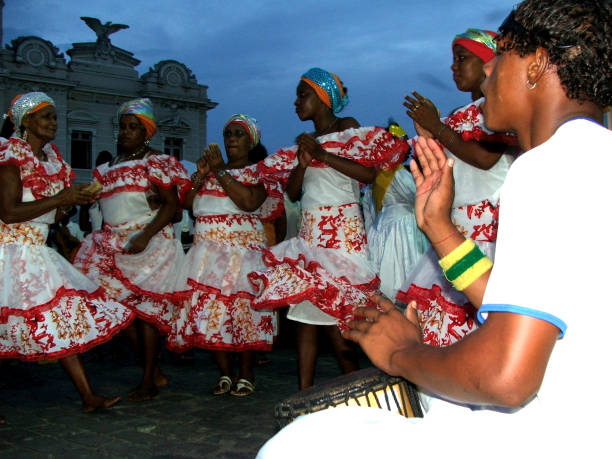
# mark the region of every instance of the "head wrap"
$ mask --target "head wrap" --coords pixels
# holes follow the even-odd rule
[[[464,33],[456,35],[452,43],[452,47],[457,44],[462,46],[477,56],[485,63],[492,59],[495,55],[496,49],[496,43],[494,39],[497,35],[495,32],[478,29],[469,29]]]
[[[320,68],[310,68],[300,79],[310,85],[324,104],[333,110],[334,114],[340,112],[349,102],[348,97],[345,93],[340,80],[338,76]]]
[[[251,148],[252,148],[259,143],[261,135],[256,123],[258,123],[256,119],[244,114],[233,114],[225,124],[223,129],[225,130],[226,127],[231,124],[237,124],[243,127],[249,136],[251,143]]]
[[[157,129],[152,101],[148,98],[139,98],[126,102],[119,107],[118,114],[119,121],[122,115],[134,115],[140,120],[146,131],[146,137],[150,139],[155,133]]]
[[[55,107],[55,103],[49,96],[42,92],[29,92],[31,93],[21,94],[16,96],[11,103],[8,113],[11,121],[15,126],[17,136],[21,137],[21,130],[20,130],[23,119],[26,115],[33,113],[45,107],[50,106]]]

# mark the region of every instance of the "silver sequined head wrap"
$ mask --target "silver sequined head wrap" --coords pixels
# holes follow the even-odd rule
[[[15,135],[21,137],[21,124],[24,116],[35,111],[38,107],[51,105],[55,108],[55,104],[52,98],[42,92],[31,92],[16,97],[13,101],[9,110],[9,116],[14,125],[16,130]]]

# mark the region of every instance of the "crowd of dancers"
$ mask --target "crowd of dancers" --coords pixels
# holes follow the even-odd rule
[[[463,422],[466,406],[480,406],[473,429],[517,428],[510,419],[521,418],[521,435],[529,435],[533,419],[542,419],[533,409],[549,358],[556,379],[570,375],[568,349],[551,355],[553,344],[567,329],[585,327],[575,309],[588,294],[556,281],[585,281],[596,274],[573,271],[589,267],[590,246],[570,248],[571,239],[563,240],[563,214],[581,206],[585,212],[605,211],[601,204],[602,191],[587,196],[584,191],[600,182],[569,173],[585,150],[596,156],[585,160],[590,175],[603,174],[610,163],[610,132],[599,126],[604,107],[610,104],[609,32],[610,6],[606,1],[527,0],[509,15],[497,32],[470,28],[451,42],[453,78],[458,90],[470,93],[472,101],[443,118],[432,101],[413,91],[403,102],[419,136],[409,140],[400,126],[362,127],[355,118],[338,116],[348,103],[347,88],[336,74],[313,67],[299,78],[294,106],[299,120],[312,123],[312,131],[298,136],[295,144],[268,155],[255,119],[245,114],[232,115],[223,128],[225,158],[217,144],[209,144],[191,177],[177,159],[154,150],[148,145],[156,130],[154,108],[149,98],[130,100],[119,107],[117,155],[94,170],[91,185],[71,185],[74,175],[52,142],[57,129],[55,101],[41,91],[15,96],[8,113],[16,131],[0,146],[0,259],[4,273],[0,282],[0,357],[32,361],[59,358],[81,395],[84,412],[110,407],[120,399],[94,394],[79,355],[123,332],[143,359],[142,380],[129,394],[130,401],[151,400],[168,381],[157,362],[162,335],[168,348],[178,353],[194,347],[211,351],[220,373],[213,395],[247,396],[255,390],[254,353],[271,350],[278,332],[278,308],[289,307],[287,317],[297,323],[298,386],[301,390],[313,385],[319,329],[327,333],[343,374],[357,369],[356,341],[377,367],[415,382],[421,389],[426,418],[411,427],[426,439],[426,427],[454,438],[446,422]],[[359,423],[386,425],[387,435],[408,427],[401,421],[329,413],[310,423],[311,414],[280,432],[261,452],[262,457],[281,457],[287,446],[315,434],[323,439],[327,423],[358,428]],[[96,203],[103,222],[85,237],[69,262],[45,244],[50,226],[74,207]],[[184,208],[194,217],[194,245],[185,253],[171,226]],[[297,233],[285,237],[288,201],[300,203],[301,214]],[[552,413],[558,413],[556,391],[543,386]],[[586,331],[580,330],[571,339],[582,353]],[[481,413],[516,411],[502,420]],[[553,267],[556,250],[564,254],[560,262],[573,265]],[[591,228],[599,243],[606,238],[599,228]],[[309,455],[328,444],[314,442]],[[563,364],[553,357],[563,353]]]

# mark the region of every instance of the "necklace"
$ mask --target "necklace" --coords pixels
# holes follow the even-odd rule
[[[140,147],[137,151],[128,155],[123,156],[122,154],[121,158],[121,162],[123,162],[131,160],[136,158],[142,154],[144,152],[148,150],[148,146],[149,145],[145,144],[144,145]]]
[[[335,117],[334,117],[333,121],[324,129],[319,131],[318,134],[319,136],[324,134],[328,132],[339,120],[339,118]]]

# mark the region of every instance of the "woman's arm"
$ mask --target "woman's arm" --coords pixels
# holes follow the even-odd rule
[[[414,158],[410,164],[410,170],[413,175],[417,189],[417,193],[414,206],[415,216],[419,228],[423,231],[430,241],[439,258],[443,258],[465,241],[465,237],[457,229],[451,219],[451,209],[454,197],[454,182],[452,168],[452,160],[448,159],[434,140],[420,137],[415,146],[415,155],[420,165],[420,169]],[[462,292],[477,309],[481,306],[484,293],[490,274],[490,270],[480,276]]]
[[[303,134],[298,137],[298,143],[300,150],[306,151],[314,158],[347,176],[360,182],[368,184],[374,182],[376,175],[376,171],[374,167],[367,167],[347,158],[342,158],[335,155],[331,154],[324,150],[312,134]]]
[[[501,143],[469,141],[463,140],[462,136],[454,131],[440,120],[438,110],[430,100],[423,97],[415,91],[413,93],[414,99],[409,96],[405,96],[405,101],[403,105],[408,109],[406,113],[415,123],[415,129],[417,124],[429,132],[437,140],[456,156],[467,163],[480,169],[487,170],[494,166],[507,148],[505,144]]]
[[[214,173],[218,181],[224,189],[228,196],[240,209],[248,212],[252,212],[258,209],[263,203],[267,197],[267,193],[263,184],[249,185],[242,184],[236,180],[228,173],[222,169]]]
[[[77,185],[65,188],[54,196],[44,198],[29,202],[22,202],[22,184],[18,166],[8,164],[0,166],[0,218],[3,222],[8,224],[28,221],[61,207],[69,208],[76,204],[89,204],[93,201],[94,195],[84,190],[88,185]]]
[[[206,177],[210,171],[210,167],[207,162],[203,155],[197,162],[197,171],[190,177],[192,184],[191,188],[186,195],[183,204],[183,208],[188,209],[192,209],[193,205],[193,201],[203,183],[204,183]]]
[[[263,203],[267,197],[267,193],[263,184],[251,185],[246,185],[241,183],[236,180],[225,170],[225,166],[218,146],[211,144],[210,149],[206,152],[205,157],[210,169],[215,175],[218,181],[232,201],[242,210],[249,212],[257,210]]]
[[[154,218],[140,231],[130,239],[124,250],[125,253],[139,253],[146,249],[149,242],[156,234],[170,223],[179,205],[176,187],[167,188],[157,187],[157,194],[156,199],[160,205]]]

